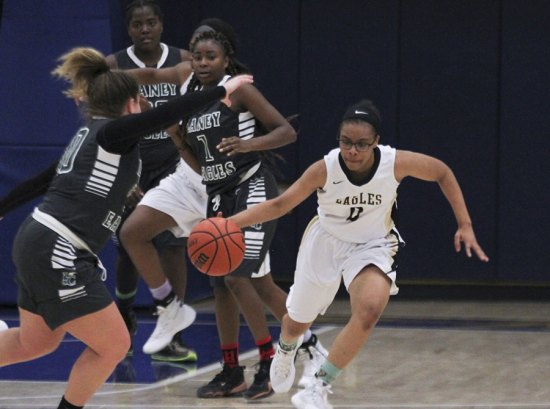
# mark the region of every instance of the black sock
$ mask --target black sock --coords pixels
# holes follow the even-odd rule
[[[125,299],[119,298],[118,297],[116,301],[120,311],[125,312],[126,312],[132,309],[134,304],[135,298],[136,297],[131,297]]]
[[[261,362],[271,361],[275,353],[275,351],[273,345],[271,336],[269,336],[257,342],[256,343],[259,351],[260,359]]]
[[[66,400],[64,396],[63,396],[60,403],[58,407],[58,409],[81,409],[85,406],[76,406],[70,403]]]
[[[175,297],[175,293],[171,291],[169,295],[167,295],[164,299],[160,300],[154,299],[155,306],[156,305],[160,305],[158,306],[166,307],[172,302]]]

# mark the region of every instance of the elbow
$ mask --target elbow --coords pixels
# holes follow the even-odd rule
[[[297,132],[291,127],[290,126],[287,132],[286,131],[286,136],[285,140],[286,144],[294,143],[297,139]]]
[[[297,139],[297,133],[293,128],[292,131],[290,143],[291,141],[292,143],[296,141]]]

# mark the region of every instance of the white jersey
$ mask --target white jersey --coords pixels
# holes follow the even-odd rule
[[[392,229],[396,231],[392,213],[396,205],[397,189],[399,184],[395,178],[394,169],[396,150],[389,146],[379,145],[375,152],[375,164],[372,172],[367,179],[360,184],[354,184],[348,178],[344,170],[345,166],[339,157],[340,149],[335,149],[329,152],[324,158],[327,171],[327,179],[325,185],[317,191],[319,220],[323,229],[342,241],[354,243],[365,243],[374,239],[386,237]]]

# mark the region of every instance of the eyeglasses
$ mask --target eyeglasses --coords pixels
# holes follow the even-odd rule
[[[347,139],[342,139],[336,138],[339,143],[340,148],[347,150],[351,150],[354,145],[358,152],[364,152],[369,150],[376,142],[377,141],[371,142],[373,143],[361,142],[354,143]]]

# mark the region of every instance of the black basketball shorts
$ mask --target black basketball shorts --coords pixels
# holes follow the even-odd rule
[[[43,317],[48,326],[53,330],[69,321],[100,310],[113,303],[112,298],[102,279],[102,271],[98,266],[98,261],[95,255],[87,251],[74,248],[68,241],[29,216],[22,224],[15,238],[13,248],[13,261],[17,268],[16,279],[18,286],[18,304],[21,308]]]
[[[277,182],[271,172],[262,166],[254,175],[229,191],[209,197],[207,213],[209,217],[215,217],[220,212],[226,217],[233,215],[254,205],[278,196]],[[230,274],[233,276],[248,277],[256,275],[260,270],[275,234],[276,226],[276,220],[243,228],[245,238],[246,250],[242,264]],[[223,286],[223,277],[210,278],[213,286]]]

